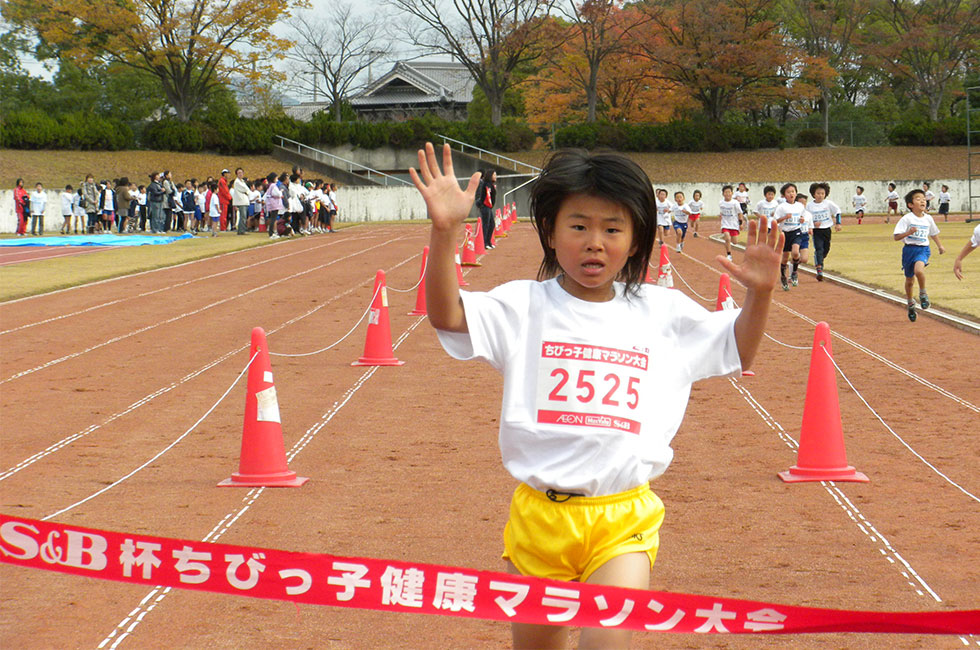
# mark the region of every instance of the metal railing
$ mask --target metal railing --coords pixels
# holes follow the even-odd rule
[[[450,142],[459,145],[459,150],[463,153],[467,153],[467,149],[472,150],[480,160],[493,160],[497,166],[502,167],[509,166],[515,171],[519,171],[519,167],[523,167],[527,171],[536,175],[541,172],[541,168],[483,149],[440,134],[436,135],[442,139],[443,143]],[[505,161],[507,164],[502,164],[501,161]]]
[[[405,185],[413,185],[409,182],[394,176],[315,148],[279,135],[273,136],[280,141],[280,146],[285,149],[294,149],[301,155],[305,155],[317,161],[364,177],[387,186],[391,183],[397,183]],[[287,148],[286,143],[292,145]],[[303,153],[308,151],[313,153]]]

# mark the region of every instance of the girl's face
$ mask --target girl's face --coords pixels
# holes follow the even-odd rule
[[[636,251],[632,218],[625,206],[603,198],[584,194],[572,194],[562,203],[555,220],[555,227],[549,243],[554,250],[559,264],[563,272],[558,282],[569,294],[581,300],[593,302],[602,302],[610,300],[614,297],[613,283],[620,274],[629,259]]]
[[[784,199],[789,203],[794,203],[796,198],[797,192],[797,188],[793,186],[788,186],[783,194]]]
[[[822,202],[826,195],[826,191],[822,188],[816,188],[813,193],[813,197],[816,202]]]
[[[699,192],[695,192],[693,195],[693,200],[695,201],[699,201],[701,198],[701,193]]]
[[[747,187],[744,183],[740,183],[738,186],[739,191],[744,191],[748,188]]]
[[[775,191],[765,192],[765,197],[767,201],[771,202],[773,201],[775,197]]]
[[[657,192],[657,199],[661,202],[665,201],[667,197],[667,195],[666,191],[661,190]]]

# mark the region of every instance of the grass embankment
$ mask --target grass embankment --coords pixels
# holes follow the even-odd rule
[[[0,267],[0,301],[6,301],[135,273],[166,267],[248,248],[269,244],[270,240],[265,233],[254,233],[240,237],[232,233],[223,233],[216,237],[201,236],[164,245],[125,247],[88,254],[40,260]]]

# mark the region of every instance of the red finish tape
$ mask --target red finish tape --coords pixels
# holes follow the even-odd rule
[[[97,530],[0,514],[0,561],[9,564],[116,581],[330,606],[517,622],[687,633],[857,633],[980,634],[980,610],[913,612],[850,611],[782,605],[763,602],[557,581],[440,565],[284,551]]]

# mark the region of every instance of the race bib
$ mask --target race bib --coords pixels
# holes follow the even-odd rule
[[[544,341],[541,348],[536,389],[536,404],[537,422],[543,424],[557,424],[573,427],[602,428],[639,434],[641,426],[639,416],[649,359],[647,351],[625,350],[574,343]]]

